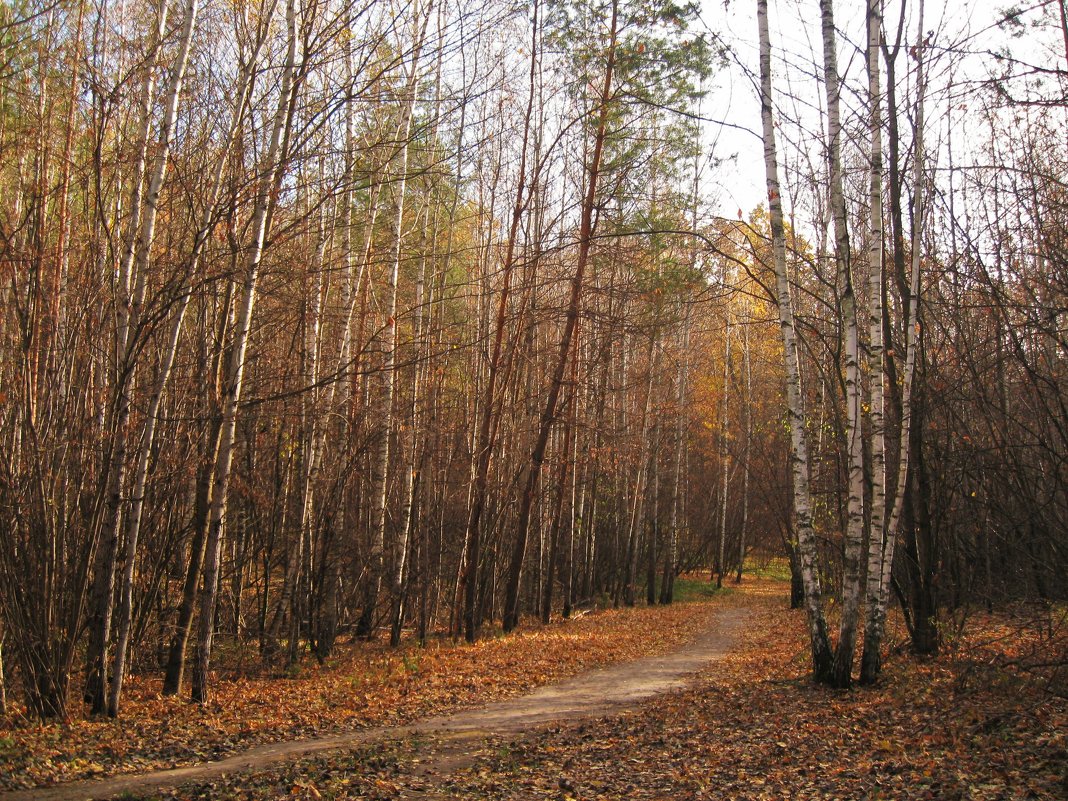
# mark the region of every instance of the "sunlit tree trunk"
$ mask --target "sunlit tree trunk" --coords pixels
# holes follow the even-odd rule
[[[181,289],[182,293],[149,400],[149,404],[134,466],[131,505],[128,516],[116,646],[106,712],[112,717],[118,716],[133,618],[133,584],[146,482],[161,398],[171,371],[177,349],[182,324],[190,295],[188,281]],[[164,102],[164,115],[156,148],[154,167],[149,182],[135,259],[135,269],[141,277],[149,270],[157,217],[159,197],[166,173],[181,91],[187,66],[198,9],[198,0],[187,0],[180,37],[179,49],[171,68],[171,74]]]
[[[594,233],[594,216],[602,155],[608,130],[609,105],[613,90],[613,81],[616,55],[618,8],[617,0],[613,0],[610,24],[606,67],[603,86],[598,101],[598,121],[593,143],[593,148],[587,171],[587,184],[581,210],[578,250],[575,272],[572,278],[564,327],[546,401],[540,418],[537,437],[530,459],[521,498],[516,538],[509,563],[506,581],[503,626],[506,632],[515,629],[519,620],[519,593],[531,513],[549,437],[555,418],[573,339],[577,328],[585,275]]]
[[[229,358],[225,366],[219,450],[213,478],[202,584],[199,599],[198,644],[191,693],[193,701],[203,703],[210,699],[209,673],[219,579],[224,520],[245,366],[245,358],[270,210],[277,201],[277,192],[284,170],[286,142],[296,91],[298,37],[296,0],[286,0],[287,52],[282,74],[278,103],[273,119],[271,138],[264,160],[263,178],[259,182],[250,228],[252,233],[239,297]]]
[[[358,626],[358,634],[369,637],[373,635],[375,615],[385,567],[385,556],[391,441],[395,406],[398,293],[404,234],[403,228],[412,124],[418,86],[420,55],[430,14],[428,8],[414,11],[412,60],[406,82],[404,104],[398,131],[399,151],[394,180],[395,202],[396,206],[393,219],[392,246],[385,290],[388,305],[381,338],[383,358],[380,368],[381,386],[374,418],[381,429],[377,443],[371,493],[374,513],[372,521],[369,574],[365,588],[364,607]]]
[[[216,162],[208,195],[185,272],[185,283],[169,336],[168,350],[158,374],[148,410],[145,437],[134,479],[134,492],[131,501],[130,526],[140,524],[152,442],[159,415],[159,406],[168,381],[187,309],[192,296],[192,284],[198,274],[200,262],[210,237],[216,226],[216,213],[230,154],[235,146],[249,101],[253,74],[265,37],[262,30],[240,73],[225,140]],[[178,694],[184,675],[187,645],[195,612],[197,583],[203,564],[212,476],[217,459],[221,422],[217,413],[210,416],[207,436],[203,447],[204,459],[198,470],[193,519],[193,537],[177,622],[169,649],[162,691],[164,695]],[[214,386],[221,364],[221,345],[229,327],[233,287],[228,285],[220,313],[215,339],[220,349],[209,370],[206,357],[204,380]]]
[[[778,306],[786,367],[788,416],[791,440],[791,464],[794,512],[799,566],[804,587],[805,605],[808,619],[813,678],[822,683],[829,682],[832,676],[832,656],[822,604],[822,592],[816,561],[816,542],[812,522],[812,508],[809,482],[810,466],[801,388],[797,341],[786,261],[785,232],[778,175],[777,150],[774,127],[770,37],[767,0],[757,0],[757,13],[760,53],[761,103],[764,156]]]
[[[133,172],[128,231],[115,278],[115,327],[112,393],[109,426],[110,438],[104,475],[106,486],[91,596],[85,698],[94,714],[106,713],[109,682],[108,650],[111,638],[114,609],[114,595],[126,470],[128,433],[135,369],[133,341],[140,326],[139,314],[145,297],[147,276],[136,268],[135,258],[139,254],[142,237],[145,179],[155,99],[155,69],[166,25],[168,6],[164,1],[157,11],[156,24],[151,36],[151,50],[141,91],[138,149]]]

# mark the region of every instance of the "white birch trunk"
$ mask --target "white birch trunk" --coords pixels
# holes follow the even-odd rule
[[[873,614],[877,611],[885,540],[886,492],[884,370],[883,300],[884,284],[883,239],[883,183],[882,100],[880,56],[882,24],[881,0],[869,0],[867,9],[868,43],[870,166],[869,295],[871,462],[871,505],[865,593],[866,617],[864,647],[866,658],[870,658],[870,648],[878,649],[880,637],[875,637]]]
[[[884,634],[895,546],[906,496],[909,473],[912,418],[912,395],[920,330],[920,278],[923,220],[925,211],[923,201],[924,163],[924,95],[926,90],[923,59],[924,38],[923,23],[924,2],[919,0],[918,40],[915,49],[917,61],[917,99],[915,115],[914,156],[913,166],[914,178],[913,218],[909,294],[906,316],[906,356],[903,374],[897,491],[887,524],[878,566],[878,585],[876,594],[869,592],[868,604],[861,680],[868,683],[875,681],[881,669],[880,648]]]
[[[395,183],[396,207],[393,223],[392,252],[385,291],[388,298],[388,308],[382,338],[383,360],[380,366],[382,385],[375,417],[382,429],[378,441],[371,497],[374,505],[370,554],[370,573],[364,601],[365,607],[360,623],[360,633],[370,637],[373,632],[373,620],[384,571],[389,475],[396,380],[397,314],[399,276],[404,235],[403,228],[412,121],[415,109],[421,51],[429,18],[427,7],[419,30],[413,30],[414,51],[405,89],[405,103],[398,132],[400,147]],[[416,10],[415,25],[422,10]]]
[[[236,432],[237,413],[241,397],[246,350],[255,301],[269,211],[282,175],[284,162],[283,139],[294,99],[298,41],[296,0],[287,0],[286,13],[288,44],[278,103],[272,123],[272,135],[264,161],[263,178],[259,183],[251,224],[252,238],[236,315],[231,353],[224,372],[224,393],[219,447],[212,487],[208,540],[206,545],[203,582],[200,594],[197,659],[194,666],[192,700],[202,703],[209,699],[209,671],[219,577],[223,527]]]
[[[411,395],[402,429],[401,449],[405,459],[403,493],[400,516],[402,527],[395,549],[392,589],[393,603],[390,642],[393,647],[399,645],[405,613],[407,589],[408,551],[413,539],[419,507],[417,501],[420,479],[421,448],[417,434],[421,425],[419,410],[422,399],[424,369],[428,369],[430,354],[424,352],[425,318],[432,316],[424,313],[428,259],[436,257],[439,229],[436,205],[432,222],[429,209],[432,198],[432,190],[427,192],[421,216],[424,221],[424,228],[430,228],[430,253],[422,253],[414,297],[412,346],[414,362],[412,369]],[[435,70],[434,118],[429,131],[429,141],[437,142],[440,103],[443,50],[438,47]],[[437,13],[437,42],[441,41],[442,9],[439,5]]]
[[[172,369],[177,346],[192,293],[192,282],[199,273],[200,261],[209,238],[216,225],[216,211],[229,156],[237,140],[252,88],[252,75],[265,39],[262,35],[257,38],[251,55],[247,58],[238,78],[236,97],[222,150],[217,159],[206,204],[202,213],[187,266],[179,304],[170,333],[168,353],[161,366],[148,410],[148,426],[135,474],[129,526],[139,526],[150,453],[160,402]],[[180,689],[185,660],[185,652],[192,621],[191,593],[195,587],[183,589],[183,598],[164,683],[164,694],[177,694]],[[202,529],[195,534],[189,568],[191,574],[199,573],[204,538]],[[218,340],[222,340],[229,321],[229,311],[224,311],[220,317]],[[214,445],[208,447],[208,460],[213,462],[218,452]],[[232,285],[228,289],[224,309],[229,309]],[[217,428],[212,424],[213,434],[208,437],[210,441],[217,442]],[[213,367],[212,374],[218,375],[217,367]],[[203,468],[210,474],[211,465]]]
[[[822,592],[816,562],[816,541],[812,523],[812,510],[809,480],[810,466],[801,387],[797,341],[786,265],[785,232],[778,176],[777,149],[774,130],[771,55],[767,0],[756,0],[760,48],[761,98],[765,168],[778,306],[786,367],[788,416],[791,440],[791,466],[793,489],[795,529],[808,620],[814,679],[825,684],[831,677],[831,653],[822,604]]]
[[[828,117],[830,205],[835,237],[834,253],[838,274],[838,284],[842,291],[840,324],[844,341],[846,413],[847,421],[846,443],[848,471],[847,492],[847,526],[845,534],[841,617],[838,645],[835,653],[833,684],[846,688],[850,683],[862,589],[863,556],[865,520],[864,499],[865,481],[862,421],[862,395],[856,303],[852,280],[852,261],[844,195],[841,159],[840,82],[837,63],[836,36],[832,0],[820,0],[824,56],[824,73]]]
[[[108,678],[108,647],[111,636],[114,588],[122,514],[122,498],[125,481],[126,458],[134,367],[131,361],[131,332],[138,324],[137,313],[142,305],[145,288],[143,271],[135,280],[134,260],[141,238],[144,191],[155,90],[154,74],[166,24],[168,5],[161,2],[156,27],[152,34],[152,48],[142,89],[137,157],[132,175],[133,185],[128,227],[122,256],[118,266],[115,289],[115,326],[113,378],[113,397],[111,411],[111,440],[107,458],[105,501],[99,534],[99,546],[94,572],[89,646],[87,654],[88,670],[86,697],[94,714],[107,712]]]
[[[133,581],[147,473],[161,398],[174,360],[181,328],[190,295],[185,285],[176,316],[171,328],[157,377],[153,386],[135,465],[130,511],[127,526],[117,640],[108,699],[108,715],[118,717],[132,623]],[[198,0],[187,0],[178,52],[174,61],[164,104],[164,112],[154,165],[149,184],[135,257],[135,265],[142,287],[149,270],[158,208],[159,195],[165,179],[181,89],[184,81],[198,9]]]

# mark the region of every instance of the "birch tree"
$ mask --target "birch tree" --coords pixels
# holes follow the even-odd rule
[[[778,307],[786,368],[788,417],[791,439],[791,467],[793,490],[794,522],[808,624],[813,676],[817,682],[828,683],[834,674],[833,659],[822,602],[822,589],[818,572],[815,533],[813,529],[809,453],[806,429],[806,417],[802,399],[797,340],[786,260],[785,230],[778,173],[778,160],[774,121],[774,104],[767,0],[756,0],[760,58],[761,106],[765,169]]]
[[[231,153],[237,144],[248,107],[255,74],[260,66],[260,55],[267,38],[270,20],[264,20],[257,28],[250,50],[245,51],[239,38],[240,62],[233,105],[221,149],[216,159],[206,201],[185,270],[184,283],[169,335],[168,343],[148,408],[145,438],[135,475],[130,524],[140,526],[151,447],[163,394],[169,378],[186,314],[192,297],[193,285],[210,238],[218,223],[218,208]],[[169,650],[163,685],[164,695],[178,694],[184,675],[187,645],[194,619],[197,584],[202,567],[207,534],[210,481],[217,458],[221,421],[214,415],[210,420],[204,447],[204,462],[199,468],[200,477],[195,491],[200,509],[194,509],[194,531],[178,617]],[[232,289],[229,288],[220,313],[216,341],[223,340],[230,315]],[[221,348],[218,353],[219,362],[212,366],[211,375],[218,375],[222,357]]]
[[[191,694],[193,700],[200,703],[208,701],[210,692],[209,675],[224,523],[245,365],[245,356],[252,319],[269,216],[278,196],[278,188],[284,172],[287,133],[292,119],[292,109],[298,85],[298,49],[297,0],[287,0],[285,8],[287,47],[276,109],[272,121],[270,142],[264,157],[250,224],[251,238],[239,293],[232,341],[223,379],[224,390],[218,455],[212,480],[208,536],[206,542],[202,583],[199,595],[198,639]]]
[[[395,195],[395,208],[392,223],[391,250],[385,289],[388,305],[381,335],[382,363],[380,367],[381,385],[375,415],[381,426],[376,451],[372,491],[374,507],[370,551],[370,567],[363,612],[357,631],[363,636],[372,636],[376,609],[385,567],[389,467],[391,456],[391,439],[395,408],[398,293],[404,236],[405,193],[407,184],[412,125],[417,99],[417,86],[420,73],[420,58],[432,6],[425,8],[415,7],[412,23],[412,55],[403,90],[401,117],[397,127],[398,150],[392,179]]]
[[[146,213],[145,188],[155,95],[155,70],[162,47],[169,6],[164,2],[158,7],[155,26],[150,35],[150,62],[142,84],[137,156],[133,171],[128,230],[116,276],[114,317],[115,321],[113,376],[107,468],[104,474],[106,483],[92,593],[85,696],[94,714],[107,712],[109,673],[108,658],[114,608],[113,599],[123,507],[122,501],[126,479],[128,431],[141,320],[140,315],[145,303],[148,277],[145,273],[155,217],[155,197],[151,199]],[[158,166],[149,177],[149,195],[158,194],[165,167]],[[164,148],[168,148],[170,125],[164,123]],[[172,126],[174,112],[168,107]],[[180,54],[183,61],[188,53]]]
[[[914,118],[912,238],[909,286],[905,317],[905,346],[897,470],[896,493],[884,531],[872,521],[872,539],[868,569],[865,631],[860,680],[867,685],[877,680],[882,668],[881,652],[891,585],[895,547],[909,490],[911,452],[913,440],[912,394],[920,336],[920,270],[923,251],[924,191],[924,130],[925,118],[924,97],[926,89],[923,63],[925,42],[923,27],[924,3],[920,0],[915,51],[917,66],[917,94]],[[885,424],[881,433],[885,436]]]

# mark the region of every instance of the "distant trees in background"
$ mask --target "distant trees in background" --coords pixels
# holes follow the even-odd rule
[[[695,238],[676,233],[705,222],[694,195],[697,135],[690,117],[713,58],[686,5],[552,2],[520,9],[491,4],[271,1],[120,4],[73,2],[4,4],[0,109],[2,293],[0,567],[5,671],[36,716],[65,717],[80,694],[93,712],[120,715],[124,675],[131,669],[165,672],[164,690],[209,699],[215,641],[254,642],[272,665],[330,655],[339,636],[477,631],[487,621],[558,612],[600,596],[633,604],[647,575],[673,577],[678,563],[697,560],[714,503],[685,491],[702,417],[679,408],[682,385],[701,362],[685,355],[681,324],[708,339],[711,264]]]
[[[528,614],[546,619],[592,601],[670,603],[675,575],[689,569],[739,577],[747,550],[788,554],[799,582],[851,598],[853,624],[899,599],[920,653],[938,649],[938,611],[968,603],[1062,596],[1065,561],[1065,245],[1064,62],[1040,65],[1043,87],[1014,77],[1025,69],[1007,50],[988,84],[956,86],[951,67],[962,48],[885,23],[863,48],[884,89],[845,70],[838,192],[832,205],[825,135],[765,104],[783,138],[783,189],[744,221],[710,215],[699,99],[726,51],[696,23],[697,7],[665,0],[537,0],[527,5],[329,0],[102,2],[0,3],[0,578],[0,689],[16,686],[34,716],[66,718],[82,696],[91,712],[118,716],[129,671],[162,673],[165,692],[210,699],[216,641],[256,647],[271,666],[330,656],[341,638],[446,634],[474,639],[493,621],[512,629]],[[791,441],[806,436],[810,514],[798,517]],[[796,334],[791,393],[784,368],[783,308]],[[965,105],[971,121],[968,143],[954,147]],[[838,654],[838,683],[848,683],[851,654]],[[1055,2],[1034,13],[1058,31]],[[884,167],[868,158],[878,137],[886,141]],[[921,301],[912,306],[911,269],[918,269]],[[1006,15],[1010,34],[1031,17]]]

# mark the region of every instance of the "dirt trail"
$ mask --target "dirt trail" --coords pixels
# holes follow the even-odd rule
[[[723,657],[732,646],[747,617],[747,608],[720,609],[711,616],[710,626],[699,638],[670,653],[605,667],[556,684],[545,686],[527,695],[402,726],[376,728],[311,739],[262,745],[219,761],[147,773],[76,782],[46,788],[0,793],[0,801],[76,801],[111,798],[127,793],[145,794],[193,782],[208,782],[228,774],[263,769],[281,761],[338,751],[374,742],[418,736],[432,741],[428,758],[421,761],[412,774],[441,776],[468,764],[472,758],[472,741],[500,735],[519,735],[549,723],[569,723],[614,712],[657,694],[684,686],[691,676],[710,662]]]

